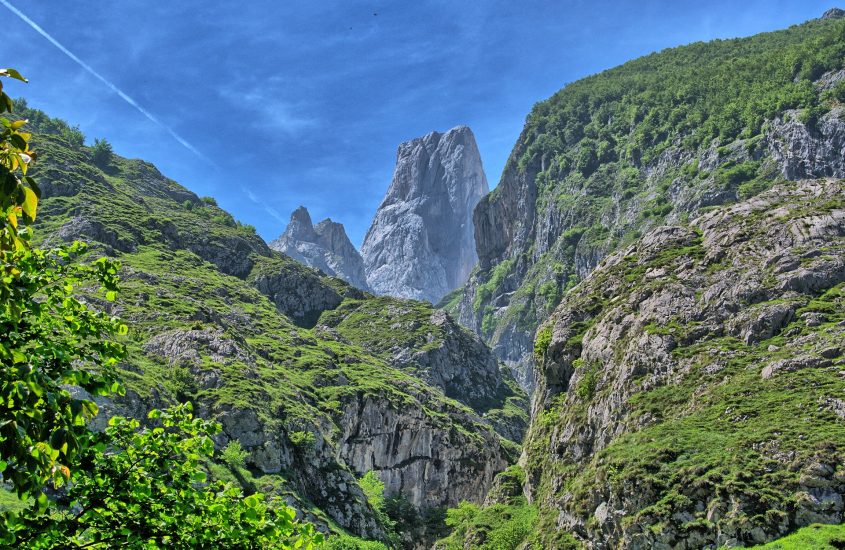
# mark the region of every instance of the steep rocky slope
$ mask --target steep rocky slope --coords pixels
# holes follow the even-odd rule
[[[362,257],[349,239],[342,224],[326,219],[320,222],[316,226],[312,224],[310,215],[305,207],[300,207],[292,213],[288,226],[280,237],[269,243],[269,247],[286,255],[310,267],[321,270],[325,274],[339,278],[360,289],[368,290]]]
[[[533,399],[532,423],[519,464],[498,476],[482,508],[465,505],[452,516],[454,529],[436,548],[584,548],[679,549],[755,546],[813,524],[841,524],[845,518],[845,400],[845,181],[830,179],[782,183],[756,197],[703,214],[687,224],[659,227],[637,242],[609,256],[568,294],[540,329],[535,343],[538,383]],[[823,540],[808,528],[785,540]],[[832,536],[842,529],[819,530]]]
[[[461,499],[481,501],[495,474],[515,458],[518,447],[493,431],[498,419],[526,400],[500,372],[495,360],[477,338],[425,304],[399,301],[385,302],[272,251],[251,227],[238,223],[209,198],[201,198],[162,175],[149,163],[117,157],[95,165],[90,149],[68,140],[68,126],[37,111],[21,110],[37,131],[35,145],[40,154],[35,173],[44,191],[36,227],[38,240],[47,245],[81,238],[93,244],[91,255],[106,254],[121,260],[122,291],[115,303],[95,303],[127,321],[129,356],[120,367],[128,390],[126,400],[101,405],[141,416],[146,409],[191,399],[201,415],[219,420],[224,428],[216,443],[221,447],[236,438],[248,453],[246,470],[227,472],[218,464],[213,472],[234,477],[246,487],[284,496],[310,519],[326,528],[345,530],[367,538],[383,538],[385,531],[359,488],[358,478],[372,469],[386,482],[389,493],[424,511],[456,504]],[[364,342],[343,334],[348,320],[340,308],[367,309],[395,332],[413,315],[413,334],[425,342],[395,339],[393,350],[367,349]],[[469,393],[454,381],[475,371],[483,374]],[[334,329],[320,319],[330,311]]]
[[[473,134],[467,126],[459,126],[443,134],[434,132],[400,145],[392,182],[365,237],[361,252],[364,259],[368,284],[379,294],[437,302],[445,295],[465,282],[477,259],[472,222],[472,212],[481,197],[488,192],[487,182]]]
[[[709,208],[750,197],[780,181],[824,176],[845,178],[845,125],[843,121],[845,24],[835,13],[826,18],[750,38],[701,43],[656,53],[571,84],[533,109],[495,190],[481,200],[473,215],[479,264],[464,288],[444,298],[442,306],[488,341],[499,357],[508,363],[522,386],[530,391],[534,384],[531,357],[535,329],[575,284],[592,271],[602,258],[661,224],[683,222]]]
[[[845,411],[845,186],[840,180],[810,180],[782,184],[752,199],[702,215],[686,226],[667,226],[651,232],[638,243],[612,255],[568,295],[539,333],[536,351],[541,361],[531,429],[524,454],[527,495],[539,505],[543,548],[553,548],[555,530],[573,532],[590,548],[694,548],[765,542],[812,522],[839,523],[843,520]]]

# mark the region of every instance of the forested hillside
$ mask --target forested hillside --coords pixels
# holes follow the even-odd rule
[[[533,387],[531,356],[535,330],[573,286],[591,272],[604,256],[629,244],[662,223],[682,223],[711,207],[753,196],[780,181],[823,176],[845,177],[845,127],[841,118],[845,89],[842,69],[845,56],[845,21],[835,18],[814,20],[780,31],[745,38],[693,44],[656,53],[571,84],[533,108],[496,189],[475,210],[476,239],[480,264],[463,291],[446,298],[445,307],[489,342],[499,356],[508,362],[525,389]]]

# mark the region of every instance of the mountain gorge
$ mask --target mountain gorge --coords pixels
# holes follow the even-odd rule
[[[83,288],[88,303],[127,322],[127,357],[118,365],[127,395],[97,399],[97,429],[114,413],[142,419],[148,410],[190,400],[197,415],[222,424],[213,444],[221,451],[236,441],[246,454],[242,467],[209,460],[207,473],[253,492],[282,497],[303,518],[340,541],[332,550],[393,548],[455,550],[742,548],[767,543],[814,524],[842,525],[845,513],[845,12],[832,10],[821,19],[748,38],[698,43],[656,53],[568,85],[531,111],[495,189],[489,192],[474,134],[465,125],[400,144],[394,176],[358,254],[341,225],[328,219],[314,225],[304,206],[295,211],[285,232],[270,244],[207,197],[199,197],[143,161],[96,153],[66,123],[16,102],[16,115],[29,120],[39,158],[32,171],[42,189],[34,240],[43,248],[80,239],[91,243],[85,261],[104,256],[120,260],[121,291],[112,303]]]
[[[229,471],[218,465],[211,471],[255,491],[282,496],[317,526],[370,539],[386,539],[387,528],[360,490],[359,479],[371,471],[384,482],[388,494],[404,502],[420,519],[466,499],[481,502],[496,473],[515,460],[527,422],[527,398],[477,337],[425,303],[375,297],[275,252],[248,226],[238,223],[209,197],[199,197],[159,173],[150,163],[115,156],[96,161],[90,149],[68,139],[68,125],[19,104],[18,115],[29,119],[42,160],[34,171],[43,189],[37,238],[45,247],[81,238],[91,244],[90,256],[108,255],[121,261],[121,293],[114,304],[91,296],[89,300],[131,325],[127,359],[119,366],[128,394],[114,402],[98,399],[102,410],[142,418],[147,410],[190,399],[199,415],[219,421],[223,429],[215,441],[221,449],[236,439],[247,453],[246,469]]]

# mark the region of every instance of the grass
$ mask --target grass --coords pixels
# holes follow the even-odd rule
[[[764,545],[752,547],[758,550],[840,550],[845,548],[845,525],[826,525],[814,524],[803,528],[790,535]]]
[[[24,501],[20,500],[14,492],[4,488],[0,488],[0,513],[10,512],[14,513],[21,512],[35,502],[30,498]]]

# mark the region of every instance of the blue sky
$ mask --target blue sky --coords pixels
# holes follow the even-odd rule
[[[344,223],[352,241],[358,246],[389,184],[398,143],[430,132],[468,123],[475,133],[490,184],[494,187],[531,106],[572,81],[653,51],[694,41],[742,36],[785,27],[818,16],[835,4],[810,0],[778,1],[513,1],[287,1],[215,2],[208,0],[152,1],[0,0],[1,66],[16,67],[31,79],[28,85],[8,84],[9,93],[26,97],[31,105],[79,126],[90,140],[107,137],[119,154],[153,161],[164,173],[201,195],[210,195],[243,222],[253,224],[268,241],[281,233],[292,210],[303,203],[316,221],[328,217]],[[161,124],[156,124],[11,12],[3,3],[12,4]]]

